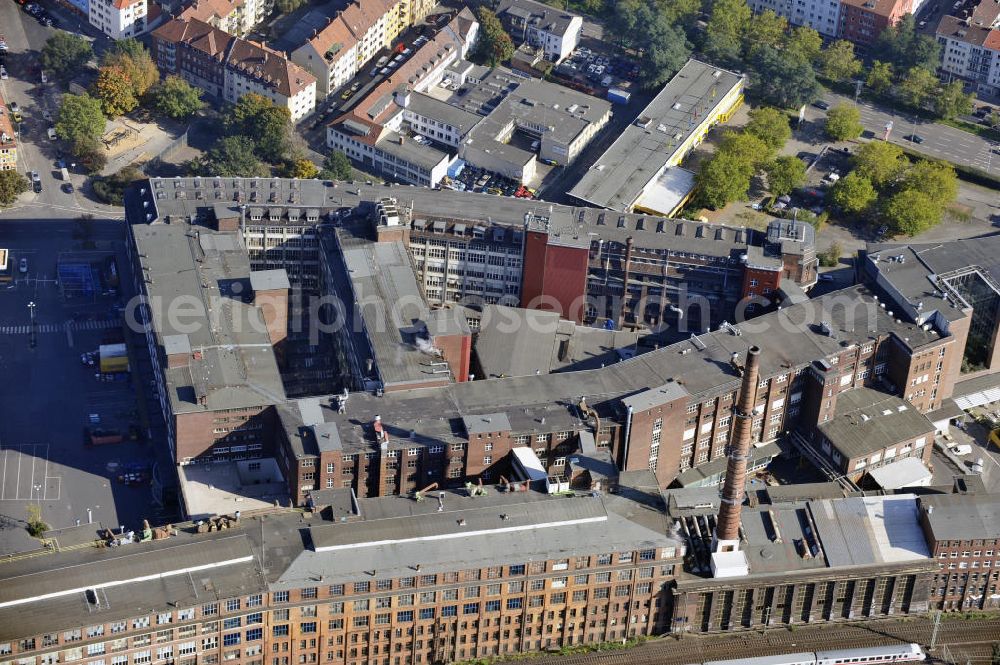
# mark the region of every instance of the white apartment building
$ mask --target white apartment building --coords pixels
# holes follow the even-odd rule
[[[273,8],[273,0],[196,0],[180,13],[179,18],[200,20],[229,34],[241,37],[246,35],[257,25],[263,22]]]
[[[748,4],[755,14],[768,10],[786,18],[793,25],[810,27],[826,37],[834,38],[839,36],[841,4],[839,0],[749,0]]]
[[[543,49],[546,59],[558,63],[570,55],[576,48],[579,42],[583,26],[583,17],[533,0],[503,0],[497,8],[497,14],[507,29],[513,40]]]
[[[979,92],[988,95],[1000,95],[1000,29],[975,25],[971,21],[945,15],[937,27],[936,36],[941,48],[941,68],[952,75],[975,83]]]
[[[141,35],[147,29],[147,17],[148,9],[147,0],[90,0],[88,11],[89,23],[94,26],[113,39],[118,40]]]
[[[318,93],[324,98],[352,79],[362,67],[367,63],[381,50],[389,47],[394,39],[411,24],[410,3],[406,0],[366,0],[362,2],[352,2],[325,27],[311,39],[291,53],[291,59],[312,73],[319,82]]]

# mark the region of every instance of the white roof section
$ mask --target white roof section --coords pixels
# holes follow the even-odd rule
[[[930,485],[933,474],[919,458],[909,457],[870,471],[869,475],[883,490],[892,490],[909,487],[921,487]]]
[[[916,497],[912,494],[871,497],[852,497],[841,499],[816,501],[809,504],[824,551],[830,567],[895,563],[928,559],[930,555],[919,521]]]
[[[680,167],[669,167],[651,184],[644,191],[634,204],[635,207],[664,215],[668,215],[676,209],[694,189],[696,173]]]
[[[977,407],[1000,401],[1000,386],[979,391],[962,396],[954,398],[955,403],[964,411]]]
[[[529,481],[546,480],[548,476],[544,467],[535,453],[529,446],[511,448],[515,459],[515,464],[518,469],[523,472]]]

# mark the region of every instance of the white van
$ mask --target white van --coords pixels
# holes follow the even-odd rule
[[[972,446],[968,444],[960,444],[949,447],[952,453],[958,456],[962,456],[970,454],[972,451]]]
[[[56,132],[54,127],[50,126],[47,131],[48,138],[51,140],[55,140],[57,137]]]

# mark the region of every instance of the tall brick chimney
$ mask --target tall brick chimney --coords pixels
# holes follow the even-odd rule
[[[753,416],[759,372],[760,348],[753,346],[748,349],[744,366],[733,431],[730,443],[726,478],[723,486],[715,540],[717,549],[735,542],[738,546],[739,539],[740,517],[745,488],[748,459],[751,443]]]

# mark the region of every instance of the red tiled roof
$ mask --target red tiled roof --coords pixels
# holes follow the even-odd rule
[[[233,44],[226,64],[245,75],[263,82],[283,96],[291,97],[300,92],[316,81],[315,77],[299,66],[273,51],[269,50],[254,42],[236,39]]]
[[[221,19],[227,17],[236,9],[244,4],[244,0],[195,0],[192,4],[187,7],[179,14],[179,18],[187,20],[192,19],[207,22],[213,18]]]
[[[174,44],[183,43],[204,53],[221,62],[224,61],[226,53],[231,42],[237,38],[198,19],[183,20],[179,19],[173,19],[152,32],[154,39]]]
[[[989,32],[989,34],[984,41],[984,47],[992,50],[996,50],[1000,51],[1000,30],[994,29]]]

